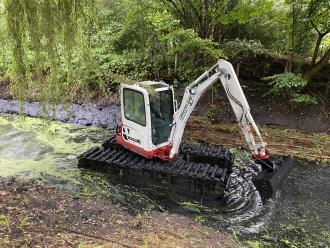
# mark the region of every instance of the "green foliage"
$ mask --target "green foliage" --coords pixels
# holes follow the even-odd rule
[[[319,33],[329,33],[330,31],[330,2],[327,0],[314,0],[307,2],[308,4],[307,15],[311,25],[315,27]]]
[[[133,80],[161,80],[183,85],[191,82],[220,58],[225,57],[233,59],[258,55],[274,56],[278,53],[292,55],[302,61],[303,57],[311,56],[317,33],[329,31],[329,2],[324,0],[305,1],[243,0],[231,1],[227,0],[211,1],[189,0],[96,0],[60,0],[6,0],[0,3],[0,28],[0,44],[2,48],[0,52],[0,77],[11,77],[13,95],[22,100],[32,92],[39,95],[37,100],[43,100],[48,102],[71,101],[77,93],[86,93],[92,89],[99,90],[115,90],[119,83]],[[318,55],[324,55],[328,48],[328,39],[326,35],[318,51]],[[309,101],[306,97],[296,96],[296,102]]]
[[[269,85],[272,85],[272,89],[266,94],[270,95],[279,96],[285,98],[289,100],[293,103],[300,104],[316,104],[317,102],[316,98],[309,95],[301,93],[307,85],[307,81],[302,78],[298,75],[291,73],[286,73],[282,74],[278,74],[268,77],[264,78],[264,80],[270,81]]]
[[[195,222],[199,224],[203,224],[207,221],[207,217],[202,215],[199,215],[195,217]]]
[[[316,104],[318,103],[317,98],[308,94],[304,94],[296,93],[294,94],[293,95],[293,96],[291,100],[293,103],[300,104]]]
[[[5,227],[9,224],[9,219],[4,215],[0,215],[0,228]]]
[[[261,246],[260,242],[258,241],[253,240],[249,240],[245,242],[247,243],[247,245],[251,248],[260,248]]]
[[[191,0],[187,0],[183,1],[179,0],[165,0],[165,6],[180,22],[185,29],[193,29],[202,38],[210,38],[213,40],[221,43],[229,33],[230,29],[239,27],[241,24],[245,24],[257,17],[264,15],[272,9],[271,6],[275,3],[271,0],[234,0],[236,1],[228,0],[209,1]]]
[[[323,41],[322,39],[321,49],[325,51],[326,48],[330,47],[330,36],[325,36],[327,37],[324,37]]]
[[[8,43],[7,43],[5,19],[3,16],[0,16],[0,44],[1,48],[0,57],[0,79],[6,76],[6,72],[8,69],[9,56],[8,51]]]
[[[262,16],[266,14],[270,11],[272,10],[273,2],[272,0],[258,0],[254,1],[237,1],[238,3],[231,12],[230,11],[227,15],[223,15],[219,18],[222,24],[226,24],[235,23],[236,21],[241,24],[243,24],[248,23],[251,19],[256,18]]]
[[[196,79],[200,74],[202,72],[209,68],[209,66],[215,63],[219,58],[224,56],[222,50],[218,48],[218,45],[210,39],[203,39],[199,37],[196,32],[191,29],[185,29],[179,28],[168,34],[161,39],[162,44],[166,47],[166,55],[171,71],[172,77],[176,77],[179,81],[189,83]],[[178,59],[178,67],[175,73],[174,62],[176,55]]]
[[[26,216],[24,216],[20,221],[20,227],[23,228],[29,225],[29,218]]]
[[[196,78],[199,74],[217,60],[223,53],[216,43],[209,39],[201,39],[193,29],[184,29],[180,26],[180,22],[174,18],[172,14],[166,10],[161,2],[155,1],[144,1],[132,0],[130,9],[126,7],[126,1],[109,1],[99,16],[98,27],[98,32],[91,37],[94,42],[93,56],[100,65],[103,75],[109,71],[125,75],[132,79],[139,80],[154,79],[159,80],[163,79],[173,81],[176,79],[182,82],[190,82]]]
[[[215,106],[210,106],[206,111],[204,115],[207,119],[212,120],[214,120],[215,116],[216,118],[217,110]]]
[[[298,75],[291,73],[286,73],[282,74],[277,74],[263,79],[268,80],[270,81],[270,85],[273,85],[272,93],[275,95],[281,95],[284,93],[291,95],[295,92],[296,92],[304,88],[307,84],[307,82]]]
[[[21,100],[25,99],[31,90],[37,91],[42,96],[42,100],[49,102],[54,102],[60,100],[71,100],[76,91],[77,86],[82,86],[86,83],[86,79],[93,70],[92,60],[90,59],[88,50],[90,46],[89,38],[93,23],[91,19],[93,12],[95,2],[87,0],[72,1],[68,0],[59,1],[53,0],[7,0],[5,3],[6,22],[9,40],[8,45],[10,52],[10,61],[9,74],[12,80],[12,90],[14,95]]]
[[[290,9],[288,13],[291,18],[291,25],[288,29],[288,33],[290,37],[289,41],[290,43],[291,51],[300,55],[306,56],[311,55],[312,51],[316,44],[318,35],[325,35],[330,32],[330,12],[329,10],[330,6],[330,2],[327,0],[317,0],[309,1],[299,0],[297,1],[288,1]]]
[[[274,3],[273,1],[273,6],[268,6],[268,10],[262,14],[249,19],[249,21],[241,25],[234,29],[228,34],[227,39],[233,40],[237,39],[242,40],[252,40],[260,42],[265,48],[270,50],[273,52],[286,52],[290,47],[290,38],[287,31],[291,29],[291,20],[288,14],[288,7],[283,3]]]
[[[243,40],[235,39],[237,40],[227,41],[224,45],[224,49],[226,52],[226,54],[229,58],[244,57],[252,56],[256,54],[269,54],[269,51],[266,49],[264,47],[259,41],[251,40]]]

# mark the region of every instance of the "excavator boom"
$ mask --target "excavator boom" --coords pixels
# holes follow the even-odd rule
[[[170,158],[173,158],[178,152],[186,124],[195,106],[202,95],[212,84],[218,80],[221,80],[224,89],[243,133],[248,146],[253,156],[260,159],[270,157],[266,153],[266,143],[263,142],[260,132],[251,115],[249,106],[238,80],[232,65],[228,62],[221,59],[209,70],[204,73],[195,81],[186,87],[182,102],[179,110],[175,113],[173,121],[170,139],[171,148]],[[259,141],[257,144],[254,137],[253,130]]]

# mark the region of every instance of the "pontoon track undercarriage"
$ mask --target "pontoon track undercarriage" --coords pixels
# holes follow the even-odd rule
[[[138,177],[141,175],[141,184],[143,184],[143,175],[149,177],[153,177],[156,181],[168,184],[173,189],[177,192],[187,194],[188,191],[192,192],[196,199],[209,198],[209,197],[227,199],[232,206],[239,204],[233,202],[233,194],[239,202],[251,191],[252,180],[253,181],[263,199],[270,197],[288,172],[288,168],[290,168],[290,159],[284,158],[278,158],[279,162],[273,162],[274,168],[270,166],[260,165],[256,163],[249,165],[245,165],[243,170],[241,171],[234,167],[234,155],[227,149],[221,146],[213,146],[201,144],[181,144],[179,156],[172,160],[166,161],[159,159],[148,159],[128,150],[117,144],[115,137],[104,142],[102,146],[91,149],[79,156],[79,167],[83,167],[95,170],[112,172],[117,171],[120,175],[132,173]]]

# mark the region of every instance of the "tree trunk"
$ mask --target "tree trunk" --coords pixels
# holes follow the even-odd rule
[[[320,45],[322,40],[324,36],[325,35],[320,35],[319,33],[317,40],[314,50],[312,59],[311,64],[313,66],[315,64],[319,50]]]
[[[175,55],[174,64],[174,75],[176,76],[177,71],[178,59],[178,54],[176,51]]]
[[[327,65],[330,59],[330,48],[328,48],[328,49],[324,55],[320,60],[319,62],[314,65],[310,66],[305,72],[304,71],[303,78],[309,82],[310,82],[311,78],[319,71],[325,66]]]
[[[212,86],[211,91],[211,105],[214,106],[214,89]]]
[[[240,71],[240,67],[241,63],[239,62],[237,62],[236,69],[236,73],[238,79],[239,77]]]
[[[285,69],[285,73],[291,73],[292,71],[293,58],[293,54],[291,54],[288,58],[287,62],[286,63]]]

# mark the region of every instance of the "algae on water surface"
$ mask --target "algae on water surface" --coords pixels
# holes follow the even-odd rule
[[[24,177],[37,178],[44,174],[52,175],[55,177],[65,178],[68,172],[76,167],[77,162],[76,158],[79,154],[96,145],[99,145],[103,138],[106,139],[110,134],[105,130],[47,121],[41,119],[6,115],[1,115],[0,120],[0,176],[10,176],[23,175]]]
[[[114,134],[105,129],[95,128],[43,120],[36,118],[7,115],[2,115],[0,118],[0,177],[17,176],[28,179],[38,180],[44,183],[85,196],[104,196],[109,198],[115,202],[120,203],[130,210],[147,211],[155,207],[155,203],[147,197],[140,193],[135,188],[116,184],[111,176],[78,168],[77,156],[84,152],[90,148],[101,145],[102,141],[107,139]]]

